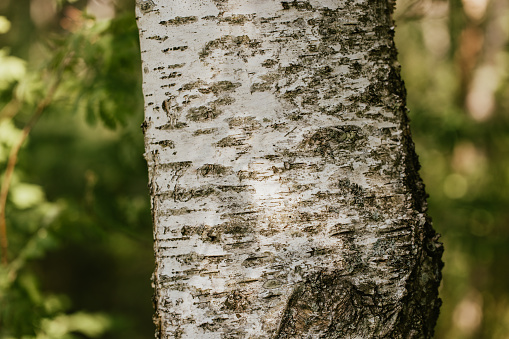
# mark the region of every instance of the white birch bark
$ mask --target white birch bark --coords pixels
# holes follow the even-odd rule
[[[378,0],[320,0],[296,1],[251,0],[138,0],[137,11],[144,74],[146,159],[149,167],[153,214],[156,263],[154,275],[157,338],[431,338],[440,303],[437,293],[440,275],[442,248],[426,214],[425,195],[410,137],[405,106],[405,93],[396,61],[390,2]]]

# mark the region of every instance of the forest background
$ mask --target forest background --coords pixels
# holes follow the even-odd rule
[[[0,178],[4,188],[13,168],[5,208],[0,195],[0,211],[4,210],[8,240],[8,255],[1,258],[9,264],[0,266],[0,339],[151,338],[153,334],[150,277],[153,269],[152,230],[141,124],[143,120],[140,55],[133,0],[1,0],[0,5]],[[443,280],[440,292],[443,304],[435,337],[451,339],[489,338],[509,338],[509,244],[509,3],[505,0],[398,0],[396,14],[396,37],[403,77],[406,83],[413,136],[422,166],[421,173],[429,194],[429,212],[445,246]],[[8,162],[17,156],[17,165],[13,167]],[[27,134],[20,150],[15,149]]]

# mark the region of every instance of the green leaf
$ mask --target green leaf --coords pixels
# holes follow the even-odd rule
[[[20,209],[24,209],[32,207],[41,203],[45,200],[45,196],[44,192],[40,186],[36,185],[23,183],[19,183],[11,188],[11,201]]]
[[[0,16],[0,34],[3,34],[9,31],[11,27],[11,24],[9,20],[4,16]]]
[[[26,62],[19,58],[13,56],[9,56],[6,48],[0,50],[0,91],[8,88],[12,82],[21,80],[26,74]],[[0,27],[1,25],[1,19],[0,21]]]
[[[41,323],[41,332],[39,332],[36,338],[60,338],[72,332],[80,332],[91,338],[97,338],[108,330],[111,326],[111,322],[110,318],[103,314],[93,314],[81,312],[69,315],[60,315],[52,319],[43,319]]]

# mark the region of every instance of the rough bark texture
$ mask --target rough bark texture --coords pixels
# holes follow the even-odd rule
[[[431,338],[440,305],[437,293],[440,277],[442,247],[426,213],[425,195],[408,126],[405,104],[405,91],[400,77],[393,40],[392,2],[377,0],[331,0],[289,1],[255,0],[138,0],[137,8],[144,74],[146,157],[149,166],[154,226],[156,268],[154,275],[157,338]]]

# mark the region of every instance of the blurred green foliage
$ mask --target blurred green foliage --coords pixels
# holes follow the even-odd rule
[[[106,7],[93,7],[92,1],[17,0],[0,3],[0,152],[1,180],[12,147],[19,140],[21,132],[54,82],[59,82],[57,90],[20,151],[7,201],[6,212],[9,246],[9,265],[0,268],[0,338],[46,339],[63,338],[146,338],[153,336],[150,276],[153,270],[152,233],[142,132],[139,127],[143,119],[143,100],[141,92],[141,70],[137,28],[133,12],[134,4],[128,1],[104,2]],[[99,20],[94,17],[107,13],[107,17]]]
[[[132,1],[58,0],[2,0],[0,6],[0,180],[12,147],[20,137],[21,132],[54,81],[60,81],[57,91],[21,149],[6,207],[10,265],[0,268],[0,339],[23,338],[148,338],[153,336],[150,276],[153,269],[152,234],[142,133],[138,127],[143,119],[140,55]],[[445,265],[441,296],[444,302],[435,338],[507,338],[509,334],[509,275],[504,268],[504,262],[509,261],[509,57],[509,4],[504,0],[399,0],[395,16],[397,23],[396,36],[403,76],[406,82],[415,143],[423,167],[421,173],[428,188],[430,213],[445,245]]]
[[[413,135],[422,166],[421,172],[429,195],[429,211],[445,246],[443,280],[440,293],[443,303],[435,338],[509,338],[509,274],[504,263],[509,261],[509,41],[509,2],[502,0],[419,0],[400,0],[398,4],[396,36],[403,76],[406,83]]]

